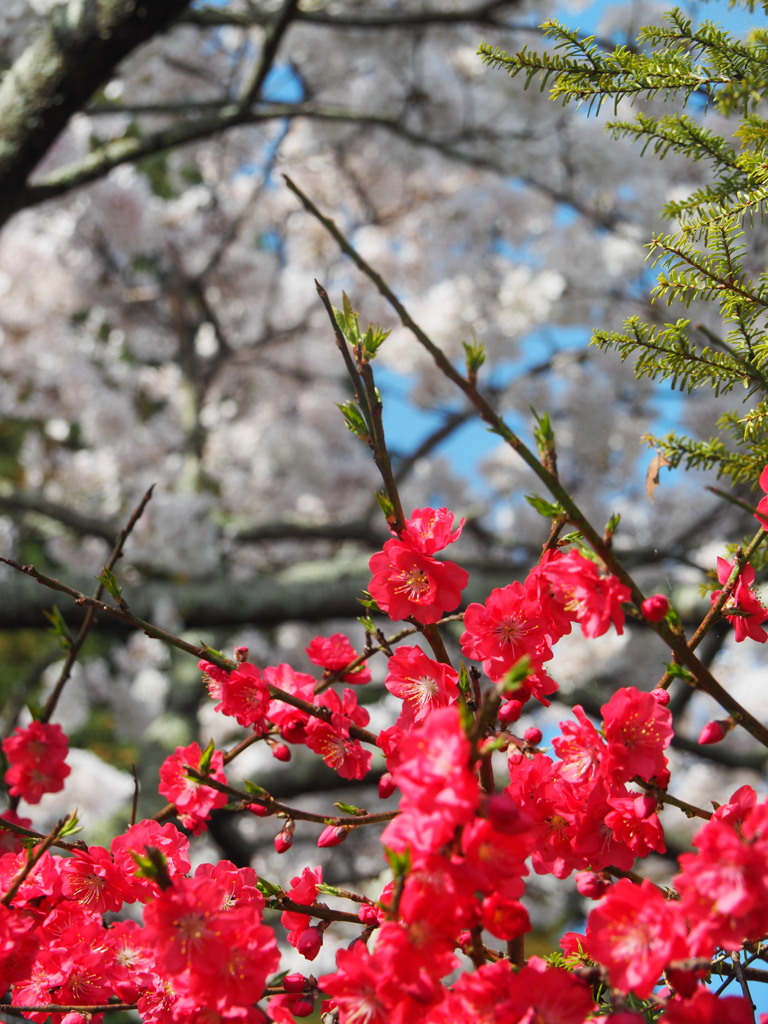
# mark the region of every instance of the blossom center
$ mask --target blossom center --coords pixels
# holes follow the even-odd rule
[[[409,600],[417,601],[423,598],[430,590],[430,583],[427,573],[422,569],[417,566],[413,566],[410,570],[404,570],[399,575],[400,582],[395,588],[396,593],[406,594]]]

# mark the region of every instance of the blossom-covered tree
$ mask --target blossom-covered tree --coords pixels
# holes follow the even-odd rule
[[[760,108],[743,115],[736,156],[710,121],[648,109],[613,130],[676,154],[685,189],[698,183],[684,158],[716,154],[714,179],[668,207],[680,230],[655,239],[664,259],[657,294],[681,302],[720,297],[690,332],[632,294],[643,273],[629,258],[616,288],[607,269],[628,221],[608,218],[586,171],[581,210],[577,172],[558,188],[517,168],[514,186],[546,200],[561,250],[536,267],[547,246],[531,203],[520,238],[477,229],[477,252],[490,260],[487,275],[463,302],[472,233],[441,236],[432,269],[389,237],[411,220],[410,196],[429,183],[445,216],[451,184],[434,170],[455,167],[485,195],[514,191],[508,178],[487,176],[508,138],[502,112],[452,138],[433,129],[456,110],[429,76],[447,53],[473,95],[461,34],[476,24],[497,25],[503,3],[458,11],[310,14],[292,2],[266,13],[233,5],[197,8],[92,86],[100,89],[49,151],[41,133],[36,161],[16,125],[5,237],[26,231],[29,257],[44,258],[36,228],[54,238],[64,287],[58,296],[5,255],[11,313],[3,345],[16,358],[5,381],[16,412],[12,472],[26,484],[3,500],[26,515],[9,527],[14,571],[63,594],[87,613],[76,635],[60,610],[48,618],[67,655],[30,709],[31,727],[7,715],[8,852],[0,856],[0,965],[17,1013],[72,1023],[119,1007],[161,1024],[201,1020],[287,1021],[310,1014],[318,997],[343,1021],[549,1020],[553,1021],[751,1019],[745,996],[720,1000],[699,984],[714,967],[743,986],[762,977],[749,959],[765,937],[763,801],[751,784],[723,789],[714,814],[692,796],[680,752],[693,748],[711,764],[761,764],[768,738],[758,701],[711,665],[720,623],[747,647],[766,638],[757,594],[765,509],[728,493],[756,534],[711,569],[712,599],[699,618],[682,604],[677,562],[713,536],[710,521],[673,546],[675,523],[624,499],[625,519],[606,513],[613,473],[585,443],[601,404],[567,403],[558,384],[537,379],[562,357],[526,367],[524,349],[545,322],[576,326],[623,301],[628,333],[598,332],[596,341],[638,359],[637,373],[728,394],[743,380],[756,408],[724,417],[730,441],[662,437],[653,468],[689,461],[751,486],[767,472],[761,439],[761,284],[750,275],[762,242],[759,226],[741,246],[744,213],[762,201]],[[628,51],[550,25],[559,52],[483,50],[491,63],[551,79],[566,97],[654,97],[659,88],[709,100],[723,119],[760,99],[763,38],[742,45],[708,25],[697,31],[678,13]],[[17,812],[75,779],[60,720],[86,744],[106,709],[147,779],[159,764],[161,809],[139,792],[104,842],[72,841],[73,813],[45,829]],[[492,494],[484,511],[470,507],[468,484],[440,471],[430,453],[468,414],[464,402],[492,429],[540,492],[504,519]],[[318,30],[404,32],[416,54],[403,112],[385,125],[369,110],[331,114],[321,103],[335,94],[391,105],[400,90],[369,87],[365,41],[336,68],[305,41]],[[143,661],[143,640],[76,664],[95,615],[197,657],[204,681],[173,674],[176,705],[199,712],[192,742],[163,711],[162,674]],[[407,359],[417,400],[448,413],[428,442],[399,453],[387,445],[379,382]],[[332,246],[378,288],[389,327],[364,330],[347,294],[335,311],[322,284],[297,301],[303,273]],[[547,960],[525,954],[538,885],[572,901],[605,896]],[[83,7],[57,10],[3,80],[33,89],[35,58],[89,25]],[[179,575],[207,610],[207,626],[280,625],[279,635],[241,629],[231,657],[188,632]],[[555,142],[593,125],[532,99],[518,143]],[[534,414],[527,445],[505,377],[505,342],[516,342],[517,387],[553,411]],[[363,555],[364,614],[342,634],[333,621],[362,590],[338,572],[350,547]],[[591,292],[556,214],[565,202],[578,216],[596,285]],[[125,11],[117,50],[103,21],[98,61],[125,57],[145,38]],[[673,859],[687,837],[668,820],[676,812],[706,820],[672,870],[655,876],[651,854]],[[40,108],[51,141],[77,107],[64,60],[57,94],[65,116]],[[364,122],[406,144],[391,162],[370,142],[371,176],[357,172],[367,146]],[[319,963],[318,977],[282,971],[273,911],[287,931],[282,950]],[[200,84],[200,100],[157,102],[164,74]],[[644,664],[622,648],[605,687],[594,684],[612,644],[637,639],[649,651]],[[323,767],[338,778],[343,800],[307,803]],[[368,885],[342,851],[367,834]],[[281,522],[255,533],[236,524],[258,507]],[[89,597],[71,577],[95,559],[99,590]],[[354,290],[348,263],[326,270],[333,291]],[[254,618],[244,598],[266,576],[264,613]],[[68,352],[75,372],[89,368],[76,398],[64,387]],[[518,324],[504,323],[504,287],[512,275]],[[136,489],[136,502],[121,531],[108,517]],[[348,394],[330,367],[329,334],[338,346]],[[353,128],[319,142],[318,122],[348,122]],[[125,715],[146,703],[141,747]],[[616,206],[641,214],[639,179]],[[333,180],[355,185],[351,206],[332,199]],[[335,427],[311,410],[334,391]],[[643,559],[636,544],[655,522],[654,555]],[[201,580],[215,571],[225,594],[212,602]],[[707,700],[724,716],[691,731]],[[445,318],[425,332],[426,295]],[[408,491],[441,495],[409,513]],[[63,325],[61,350],[42,344],[53,323]],[[661,559],[670,578],[664,594],[651,592]],[[308,835],[329,869],[306,863]],[[264,766],[292,762],[280,786]],[[134,185],[146,200],[118,215]],[[277,200],[276,165],[293,172]],[[471,318],[482,337],[456,345]],[[163,477],[154,494],[144,487],[151,466]],[[559,682],[569,665],[587,689]],[[453,309],[440,288],[448,281],[461,300]],[[311,568],[293,566],[299,550],[315,555]],[[280,584],[293,582],[298,601],[293,611]],[[675,494],[689,529],[692,504]],[[189,840],[212,835],[219,851]],[[292,61],[279,84],[281,52]],[[285,875],[275,862],[299,859]],[[275,199],[283,218],[263,213]],[[77,543],[46,525],[68,527]],[[77,683],[86,685],[78,720]]]

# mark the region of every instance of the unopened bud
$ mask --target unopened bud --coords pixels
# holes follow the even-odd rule
[[[282,854],[292,847],[294,839],[293,835],[295,828],[295,824],[292,820],[287,822],[281,831],[275,836],[274,845],[277,853]]]
[[[286,993],[297,993],[302,992],[306,989],[307,980],[304,975],[298,972],[294,972],[285,976],[283,980],[283,987]]]
[[[346,838],[348,834],[348,828],[341,826],[328,825],[321,833],[317,841],[317,846],[321,848],[336,846],[342,843]]]
[[[307,960],[314,960],[318,954],[323,944],[323,932],[316,926],[310,926],[301,934],[296,945],[297,951]]]
[[[729,722],[726,720],[715,720],[708,723],[702,730],[698,738],[698,743],[702,745],[714,744],[723,740],[729,730]]]
[[[375,907],[374,907],[369,904],[362,904],[358,910],[358,917],[364,925],[374,925],[378,923],[379,919],[379,914]]]
[[[541,730],[536,727],[530,727],[524,731],[524,737],[527,742],[533,746],[537,746],[542,740],[543,735]]]
[[[270,745],[272,754],[274,758],[282,762],[287,762],[291,760],[292,754],[291,749],[285,744],[275,743]]]
[[[523,703],[515,699],[511,699],[502,703],[499,709],[497,717],[500,722],[507,724],[517,721],[523,709]]]
[[[669,609],[669,600],[662,594],[655,594],[645,599],[641,604],[641,610],[645,618],[651,622],[657,622],[664,619]]]
[[[668,690],[662,687],[658,687],[651,691],[651,696],[662,706],[668,706],[670,699],[670,695]]]
[[[649,793],[644,793],[639,795],[634,799],[633,804],[635,812],[639,817],[645,819],[657,811],[657,800]]]
[[[590,899],[599,899],[605,893],[609,886],[609,882],[600,874],[593,872],[581,871],[576,873],[576,883],[577,891],[583,896]]]
[[[393,794],[397,787],[390,772],[385,772],[380,778],[378,782],[378,794],[380,799],[386,799]]]

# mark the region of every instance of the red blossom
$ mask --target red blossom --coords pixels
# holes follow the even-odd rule
[[[766,494],[760,501],[757,506],[757,511],[753,514],[764,530],[768,530],[768,465],[766,465],[761,474],[759,481],[760,487]]]
[[[300,876],[294,877],[291,881],[289,889],[285,893],[285,897],[295,903],[311,907],[316,901],[318,887],[322,882],[322,867],[311,868],[306,867]],[[281,914],[281,923],[288,933],[288,940],[291,945],[298,949],[303,942],[307,951],[311,952],[312,938],[305,941],[303,937],[308,930],[312,928],[312,912],[286,911]],[[322,942],[322,933],[314,955],[316,956]],[[314,959],[311,955],[308,959]],[[303,955],[307,956],[305,951]]]
[[[457,707],[450,706],[435,710],[421,725],[402,737],[395,758],[388,758],[388,766],[402,794],[399,816],[389,823],[382,837],[382,842],[396,850],[412,849],[427,854],[438,849],[453,836],[457,826],[463,825],[471,819],[479,803],[479,783],[470,766],[470,744],[461,726]]]
[[[24,840],[23,836],[9,829],[3,828],[1,824],[1,820],[29,829],[32,824],[31,819],[19,816],[13,809],[8,809],[0,815],[0,855],[6,852],[17,852],[24,848]]]
[[[467,607],[464,617],[465,630],[460,639],[462,652],[468,657],[482,662],[484,670],[491,680],[500,681],[521,658],[528,656],[535,670],[552,657],[551,635],[538,603],[518,580],[503,588],[494,589],[484,604],[474,603]],[[553,684],[550,693],[557,687]]]
[[[420,647],[403,646],[398,648],[388,662],[385,685],[390,692],[403,700],[403,719],[400,723],[404,728],[411,723],[421,721],[435,708],[453,703],[458,697],[458,673],[450,666],[437,662],[427,656]]]
[[[201,661],[198,665],[208,679],[208,687],[211,697],[220,701],[214,710],[236,719],[239,724],[247,728],[261,725],[266,716],[270,700],[269,690],[258,668],[247,662],[242,662],[230,673],[209,662]]]
[[[728,732],[730,723],[726,720],[715,720],[706,724],[702,729],[699,735],[697,742],[702,745],[709,745],[719,743],[724,739]]]
[[[124,833],[115,837],[110,844],[110,849],[115,865],[121,873],[126,902],[145,901],[158,894],[160,890],[156,880],[142,876],[135,857],[146,858],[150,849],[162,861],[164,872],[171,881],[176,877],[185,875],[190,870],[189,849],[189,839],[170,822],[161,825],[155,820],[142,820],[133,825]]]
[[[289,665],[283,663],[276,666],[267,666],[264,670],[264,677],[270,685],[300,699],[313,704],[316,680],[309,674],[293,670]],[[275,697],[271,702],[268,711],[268,718],[277,725],[283,738],[289,742],[302,743],[306,741],[305,727],[309,719],[308,713]]]
[[[359,741],[350,735],[350,726],[364,726],[368,724],[370,714],[363,708],[358,706],[355,692],[347,687],[342,699],[334,690],[327,690],[318,702],[332,711],[330,721],[311,717],[306,726],[306,741],[309,748],[321,755],[327,765],[337,771],[342,778],[359,779],[364,777],[371,765],[372,753],[364,749]]]
[[[331,673],[337,673],[356,660],[358,656],[348,638],[343,633],[336,633],[329,637],[316,636],[305,649],[310,661]],[[371,673],[363,663],[356,669],[341,676],[344,682],[355,684],[364,684],[371,681]]]
[[[92,846],[86,851],[75,850],[73,856],[62,867],[62,890],[64,895],[81,903],[96,915],[120,909],[125,899],[131,895],[130,885],[126,886],[122,872],[115,865],[109,852],[101,847]]]
[[[482,899],[482,923],[485,928],[498,938],[508,941],[524,934],[532,930],[527,910],[519,901],[503,897],[500,893],[496,892]]]
[[[645,618],[651,622],[657,622],[664,619],[669,609],[669,602],[665,595],[661,594],[654,594],[643,601],[641,605],[641,610]]]
[[[670,711],[657,702],[652,694],[640,691],[632,687],[625,687],[616,691],[608,703],[601,708],[608,747],[601,764],[601,772],[607,783],[625,782],[637,775],[648,781],[666,769],[667,763],[664,751],[672,740],[673,732]]]
[[[167,757],[160,769],[160,783],[157,791],[175,804],[182,824],[196,835],[205,828],[208,816],[213,809],[224,806],[228,800],[226,794],[210,787],[190,776],[189,771],[190,767],[223,784],[227,782],[223,764],[223,753],[214,750],[207,773],[202,770],[203,752],[197,742],[185,747],[178,747],[173,755]]]
[[[461,600],[461,593],[468,581],[469,574],[453,562],[436,560],[397,539],[386,542],[382,551],[372,556],[368,565],[373,575],[368,590],[380,608],[393,620],[412,618],[424,624],[437,622],[445,612],[455,609]]]
[[[755,569],[747,563],[743,566],[733,589],[723,606],[722,613],[733,625],[735,637],[737,643],[749,638],[761,643],[768,641],[768,633],[761,625],[768,617],[768,612],[750,587],[755,582]],[[735,565],[721,557],[717,557],[717,572],[719,583],[724,584],[729,578]],[[724,591],[718,589],[710,596],[713,605]]]
[[[585,637],[592,638],[604,635],[612,623],[618,635],[623,632],[625,617],[621,604],[631,600],[631,591],[613,575],[606,572],[576,549],[572,549],[557,559],[550,560],[542,570],[542,574],[554,585],[556,594],[562,605],[580,625]]]
[[[677,996],[668,1003],[664,1012],[659,1019],[659,1024],[754,1024],[754,1009],[748,1000],[740,996],[717,996],[707,988],[698,988],[691,998],[681,998]]]
[[[682,959],[687,955],[683,917],[677,904],[668,901],[656,886],[646,879],[639,885],[621,878],[608,892],[603,902],[590,912],[584,945],[587,954],[608,968],[611,985],[622,993],[632,993],[641,998],[647,998],[653,990],[664,967],[673,960]]]
[[[421,553],[427,555],[431,555],[441,550],[458,539],[462,531],[465,521],[462,517],[458,525],[454,530],[454,514],[446,508],[435,509],[426,508],[414,510],[411,517],[406,522],[399,539]]]

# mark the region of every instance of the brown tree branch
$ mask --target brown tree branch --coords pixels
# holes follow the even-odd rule
[[[150,3],[145,0],[92,0],[88,3],[71,0],[69,4],[53,6],[40,33],[6,73],[0,83],[0,225],[19,208],[30,175],[74,114],[84,107],[99,87],[109,79],[120,62],[142,44],[164,30],[189,4],[192,0],[166,0]]]

